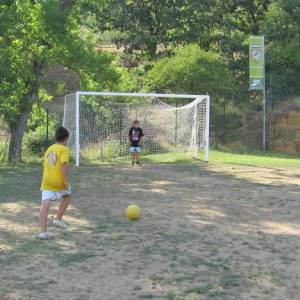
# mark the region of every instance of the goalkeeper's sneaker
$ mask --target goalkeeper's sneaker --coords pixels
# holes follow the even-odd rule
[[[140,161],[137,161],[136,164],[140,166],[141,165]]]
[[[38,234],[38,238],[44,240],[49,239],[53,237],[53,236],[54,235],[49,232],[42,232]]]
[[[68,227],[66,223],[61,219],[61,220],[55,218],[53,221],[53,225],[63,229],[67,229]]]

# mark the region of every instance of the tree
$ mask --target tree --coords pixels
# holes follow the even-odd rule
[[[101,2],[93,1],[86,1],[85,6],[85,12],[88,12],[86,19],[86,25],[101,32],[110,31],[114,31],[114,36],[112,41],[119,47],[124,47],[125,52],[131,54],[138,51],[141,55],[145,55],[151,58],[155,57],[158,51],[158,47],[166,47],[171,44],[176,45],[182,43],[194,41],[201,34],[206,35],[209,31],[209,27],[213,20],[209,9],[214,1],[184,0],[167,0],[163,1],[157,0],[106,0]]]
[[[22,141],[25,129],[34,103],[42,102],[44,92],[42,78],[48,68],[54,64],[61,64],[68,68],[75,70],[81,77],[83,86],[92,83],[100,82],[103,88],[117,80],[117,75],[110,65],[112,59],[107,55],[95,51],[91,45],[79,39],[78,35],[80,28],[79,20],[76,13],[77,8],[72,0],[51,0],[45,1],[18,0],[14,1],[7,1],[0,5],[0,75],[1,79],[0,88],[0,113],[4,118],[10,129],[11,135],[9,150],[9,160],[20,160],[22,156]]]
[[[278,99],[286,97],[299,96],[300,92],[300,87],[299,83],[300,77],[300,25],[300,5],[299,1],[291,0],[278,0],[270,5],[261,27],[266,34],[268,42],[267,63],[267,83],[269,88],[271,88],[273,96]]]
[[[174,56],[158,60],[147,74],[146,81],[149,90],[160,92],[171,92],[184,93],[205,94],[208,92],[213,95],[219,97],[223,97],[231,91],[232,87],[232,78],[231,74],[227,69],[225,64],[222,60],[216,53],[209,51],[204,51],[196,45],[187,45],[176,50]]]

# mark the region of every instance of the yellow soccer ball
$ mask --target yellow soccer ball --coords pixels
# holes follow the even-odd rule
[[[132,205],[134,204],[130,205],[129,205],[126,210],[126,217],[131,220],[138,220],[140,218],[141,210],[139,206],[137,205]]]

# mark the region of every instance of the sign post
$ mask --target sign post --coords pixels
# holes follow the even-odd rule
[[[250,36],[249,39],[249,90],[261,90],[263,94],[263,150],[266,151],[266,104],[265,71],[265,53],[264,36]]]

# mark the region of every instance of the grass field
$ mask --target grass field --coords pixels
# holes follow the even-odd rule
[[[225,299],[300,299],[300,212],[299,207],[300,159],[278,155],[248,154],[234,154],[212,151],[210,164],[199,161],[192,161],[181,155],[155,155],[147,156],[142,167],[132,167],[125,163],[104,163],[86,164],[79,168],[72,168],[73,203],[65,219],[71,225],[67,232],[50,227],[55,234],[54,240],[40,241],[35,238],[38,231],[38,214],[40,199],[39,187],[41,168],[37,165],[0,166],[0,299],[70,299],[75,300],[96,299],[106,300],[165,299],[174,300]],[[142,219],[136,222],[130,222],[124,218],[124,210],[129,203],[138,203],[142,209]],[[55,215],[56,205],[52,206],[51,215]]]

